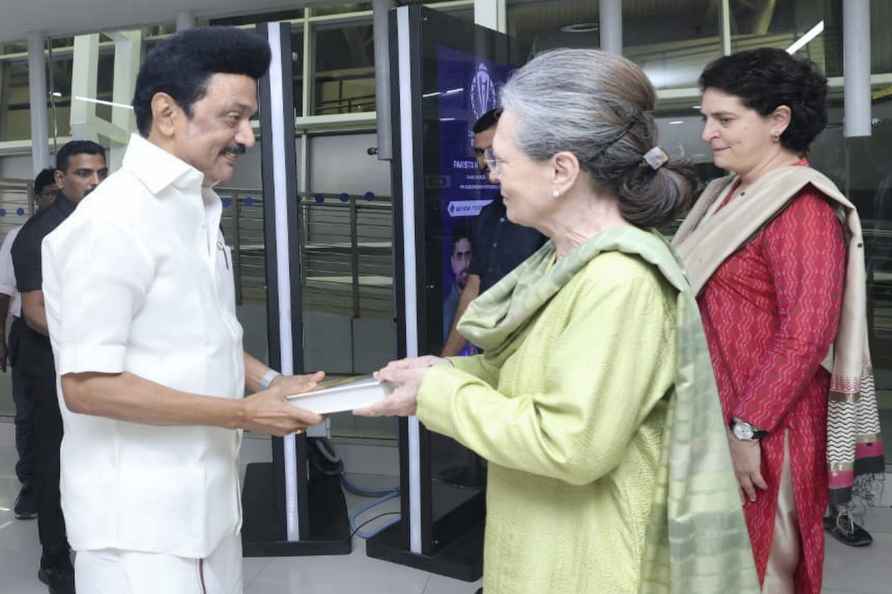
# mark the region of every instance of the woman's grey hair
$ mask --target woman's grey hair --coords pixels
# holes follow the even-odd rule
[[[657,99],[653,86],[639,67],[625,58],[597,50],[561,49],[542,53],[514,73],[501,91],[502,108],[517,115],[518,126],[514,140],[520,149],[534,160],[546,160],[562,150],[573,153],[598,190],[606,190],[617,196],[622,215],[629,223],[641,227],[659,226],[668,222],[687,207],[699,186],[691,166],[686,162],[673,159],[655,170],[643,160],[644,154],[657,145],[656,125],[652,113]]]

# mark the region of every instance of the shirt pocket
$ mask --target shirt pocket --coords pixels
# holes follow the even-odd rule
[[[220,239],[217,244],[215,267],[216,265],[216,283],[217,295],[223,309],[227,312],[235,316],[235,293],[234,286],[235,278],[231,248]]]

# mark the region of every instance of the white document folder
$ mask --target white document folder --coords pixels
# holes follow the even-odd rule
[[[329,387],[286,397],[295,406],[321,414],[356,410],[373,404],[382,400],[394,390],[392,384],[381,382],[370,376],[365,376]]]

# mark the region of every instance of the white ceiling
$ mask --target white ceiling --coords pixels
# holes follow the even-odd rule
[[[309,2],[305,0],[91,0],[0,0],[0,42],[24,40],[29,32],[41,31],[52,37],[111,30],[132,26],[175,22],[177,13],[187,11],[198,17],[218,17],[239,14],[298,9],[307,4],[344,3],[340,2]]]

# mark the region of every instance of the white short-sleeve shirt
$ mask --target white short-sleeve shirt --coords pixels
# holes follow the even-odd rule
[[[132,136],[121,168],[82,201],[72,215],[43,240],[44,298],[57,375],[86,372],[120,373],[126,371],[177,390],[223,398],[244,397],[243,332],[235,313],[232,261],[219,229],[222,206],[218,195],[204,187],[201,172],[139,136]],[[225,536],[239,532],[241,520],[237,458],[241,434],[233,430],[203,426],[152,426],[69,412],[58,383],[64,430],[61,454],[61,494],[69,541],[75,550],[116,549],[165,553],[194,558],[205,558]]]
[[[8,317],[21,317],[21,296],[17,289],[15,276],[11,253],[11,249],[14,241],[22,227],[18,226],[9,230],[0,245],[0,293],[10,296],[10,303],[8,313]]]

